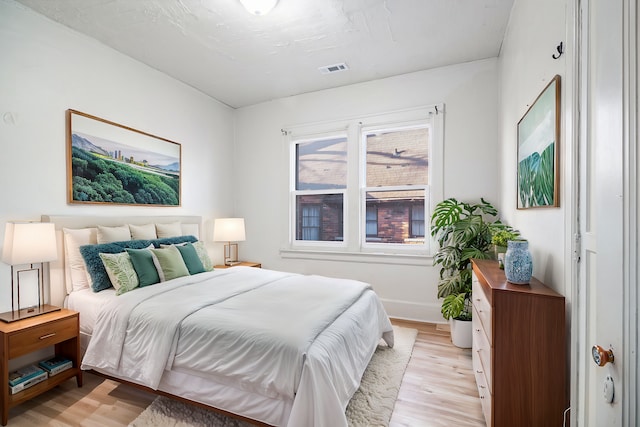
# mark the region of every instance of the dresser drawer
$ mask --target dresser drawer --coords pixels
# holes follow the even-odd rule
[[[491,306],[484,292],[482,285],[479,283],[474,274],[474,278],[472,286],[472,296],[473,300],[472,303],[475,310],[474,315],[477,315],[488,338],[489,344],[492,344],[492,319]]]
[[[78,336],[78,317],[69,317],[28,328],[9,335],[8,339],[9,359],[46,347],[74,338]]]
[[[491,356],[492,350],[485,332],[481,327],[477,327],[474,324],[473,337],[473,354],[474,372],[478,373],[480,370],[485,376],[487,385],[492,393],[493,393]],[[481,321],[476,324],[481,326]],[[475,311],[474,316],[478,314]]]
[[[479,359],[474,353],[474,372],[479,394],[481,404],[487,427],[488,426],[492,426],[492,395],[489,389],[484,372],[479,372],[479,369],[476,368],[476,363],[479,363]]]

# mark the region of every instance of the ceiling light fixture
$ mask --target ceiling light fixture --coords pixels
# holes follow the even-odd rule
[[[240,2],[246,10],[252,14],[260,16],[265,15],[271,11],[275,7],[279,0],[240,0]]]

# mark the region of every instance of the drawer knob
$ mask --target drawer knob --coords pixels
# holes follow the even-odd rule
[[[614,361],[614,355],[612,349],[606,350],[602,347],[598,345],[594,345],[592,348],[592,356],[595,363],[599,366],[603,366],[610,362],[613,363]]]
[[[55,331],[54,333],[47,334],[40,337],[38,338],[41,340],[42,340],[52,337],[56,335]]]

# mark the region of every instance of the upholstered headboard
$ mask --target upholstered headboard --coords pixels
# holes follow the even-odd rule
[[[65,269],[65,254],[63,228],[74,229],[102,226],[113,227],[128,224],[140,225],[149,224],[162,224],[180,222],[189,230],[189,234],[194,234],[200,239],[202,224],[202,217],[198,216],[104,216],[76,216],[42,215],[41,221],[55,224],[58,252],[58,259],[49,263],[48,274],[49,291],[48,295],[49,301],[52,305],[63,306],[66,297],[70,291],[70,278],[68,274],[68,269]],[[45,291],[45,300],[48,298]]]

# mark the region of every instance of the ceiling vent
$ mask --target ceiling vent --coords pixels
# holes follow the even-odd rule
[[[346,63],[339,63],[337,64],[330,65],[324,66],[319,68],[322,74],[327,74],[334,73],[342,71],[345,71],[349,69]]]

